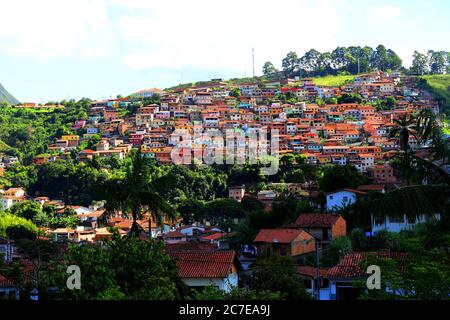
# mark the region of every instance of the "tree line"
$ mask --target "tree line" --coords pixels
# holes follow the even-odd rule
[[[368,46],[362,47],[358,46],[338,47],[331,52],[326,52],[322,53],[315,49],[310,49],[301,57],[294,51],[290,51],[282,61],[282,71],[277,70],[271,62],[266,62],[263,67],[263,75],[270,76],[280,75],[288,77],[301,76],[299,77],[310,76],[316,76],[335,75],[343,73],[356,74],[360,72],[369,72],[375,70],[380,70],[385,71],[390,69],[394,70],[402,67],[402,59],[391,49],[387,49],[384,45],[379,45],[374,49]]]
[[[444,51],[437,51],[430,50],[425,54],[421,53],[417,51],[414,51],[412,65],[408,72],[411,74],[419,75],[430,74],[441,74],[450,73],[450,52]]]
[[[429,50],[425,55],[414,50],[412,66],[406,70],[402,65],[402,59],[392,50],[380,44],[375,49],[369,46],[359,47],[361,46],[338,47],[332,51],[322,53],[315,49],[310,49],[301,57],[294,51],[290,51],[282,61],[282,69],[278,70],[271,61],[265,62],[262,69],[263,75],[270,78],[285,77],[293,77],[297,76],[301,77],[334,75],[343,74],[355,74],[369,72],[377,70],[383,71],[392,70],[402,70],[409,73],[416,74],[441,74],[450,72],[450,53],[445,51],[437,51]]]

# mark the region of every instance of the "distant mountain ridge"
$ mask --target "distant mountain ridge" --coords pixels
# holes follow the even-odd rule
[[[3,87],[1,83],[0,84],[0,102],[6,102],[12,105],[20,104],[20,102]]]

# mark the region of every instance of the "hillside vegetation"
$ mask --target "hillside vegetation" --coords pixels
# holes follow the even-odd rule
[[[313,81],[315,85],[332,86],[339,86],[352,81],[355,77],[355,75],[326,75],[328,76],[313,78],[315,79]]]
[[[450,74],[445,74],[441,75],[426,75],[419,77],[421,80],[418,85],[423,89],[428,91],[438,100],[440,105],[445,113],[450,114]]]

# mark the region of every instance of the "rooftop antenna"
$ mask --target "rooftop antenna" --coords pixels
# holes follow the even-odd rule
[[[254,55],[254,48],[252,48],[252,65],[253,75],[253,79],[255,76],[255,70]]]

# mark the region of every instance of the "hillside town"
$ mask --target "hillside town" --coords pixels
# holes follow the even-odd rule
[[[369,252],[348,252],[335,264],[322,267],[320,261],[334,240],[350,235],[352,221],[346,221],[342,212],[346,207],[367,199],[374,191],[383,194],[403,185],[391,164],[401,148],[399,139],[391,134],[401,118],[427,110],[437,115],[440,111],[438,102],[426,91],[418,87],[415,80],[398,72],[375,72],[356,75],[354,79],[337,86],[316,85],[314,78],[300,78],[236,83],[215,79],[200,84],[180,86],[164,90],[154,88],[141,90],[129,96],[91,102],[86,118],[80,118],[72,123],[71,132],[60,136],[49,144],[45,153],[34,158],[31,165],[38,166],[73,157],[73,151],[78,150],[77,161],[86,163],[94,159],[113,158],[122,160],[137,150],[143,157],[153,159],[159,166],[172,163],[173,151],[181,141],[173,136],[174,132],[190,134],[231,130],[245,133],[278,130],[280,162],[289,154],[311,166],[354,166],[367,181],[353,188],[343,188],[329,191],[322,196],[316,181],[283,183],[283,192],[267,185],[265,189],[256,190],[245,185],[230,185],[227,190],[229,199],[240,203],[249,197],[261,203],[264,211],[270,212],[277,201],[288,193],[307,203],[311,208],[311,212],[300,213],[293,222],[279,227],[260,229],[253,240],[235,248],[232,240],[237,231],[235,227],[217,225],[207,219],[187,222],[181,218],[170,219],[166,216],[160,224],[145,213],[137,221],[142,241],[152,237],[165,243],[165,250],[177,260],[179,278],[190,288],[204,288],[212,285],[228,293],[238,287],[245,287],[249,277],[255,271],[257,258],[266,254],[293,257],[297,274],[303,282],[306,292],[318,300],[354,299],[358,289],[353,286],[355,282],[368,276],[359,263],[368,255],[387,257],[402,264],[407,257],[405,253],[382,250]],[[20,202],[29,201],[37,203],[41,208],[52,207],[58,217],[71,214],[75,221],[72,227],[42,228],[40,239],[66,247],[69,243],[90,244],[110,240],[115,232],[122,238],[132,231],[133,220],[118,210],[112,214],[105,201],[93,201],[89,206],[51,198],[44,194],[33,194],[19,186],[12,186],[0,191],[0,211],[8,211]],[[424,214],[412,219],[405,215],[402,219],[386,217],[381,221],[372,216],[364,231],[364,236],[371,237],[382,231],[398,233],[430,220],[430,216]],[[14,239],[1,239],[0,248],[4,262],[22,261],[30,273],[33,265],[15,244]],[[7,276],[0,274],[0,296],[19,298],[21,289]],[[407,144],[419,153],[427,147],[427,141],[419,141],[415,135],[410,135]],[[0,159],[1,173],[19,161],[18,157],[3,155]],[[65,108],[61,105],[43,105],[25,103],[14,107],[19,109]],[[189,146],[189,152],[206,152],[210,144],[206,142]],[[380,101],[393,104],[384,108]],[[136,98],[144,102],[136,105]],[[434,216],[439,220],[439,211]]]

